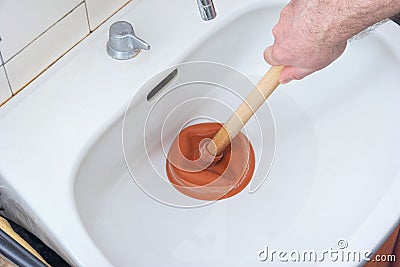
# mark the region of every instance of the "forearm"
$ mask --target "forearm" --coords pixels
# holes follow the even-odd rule
[[[331,35],[328,41],[337,42],[348,40],[348,39],[372,25],[387,18],[388,18],[400,13],[400,0],[340,0],[336,1],[318,0],[311,0],[315,6],[310,8],[317,12],[316,16],[323,16],[327,19],[324,25],[325,35],[327,34]],[[321,17],[316,20],[323,21],[323,17]]]
[[[400,13],[400,0],[292,0],[281,12],[280,20],[273,30],[274,40],[274,44],[266,49],[264,56],[267,62],[273,65],[283,65],[287,67],[282,71],[280,78],[281,83],[287,82],[294,79],[301,79],[310,74],[326,67],[340,56],[344,51],[347,44],[347,40],[372,25],[385,19]]]

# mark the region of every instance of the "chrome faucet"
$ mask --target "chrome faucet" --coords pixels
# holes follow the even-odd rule
[[[197,0],[197,3],[201,14],[201,18],[206,21],[208,21],[214,19],[216,16],[216,11],[213,2],[213,0]]]
[[[111,57],[115,59],[124,60],[129,59],[137,55],[142,50],[150,50],[150,45],[138,37],[137,37],[134,31],[133,27],[129,22],[125,21],[117,21],[110,26],[109,33],[109,39],[107,43],[107,52]]]

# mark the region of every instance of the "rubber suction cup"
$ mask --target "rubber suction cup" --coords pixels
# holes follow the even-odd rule
[[[239,193],[247,186],[251,179],[254,172],[255,164],[255,160],[254,151],[250,142],[244,134],[240,132],[232,141],[230,145],[224,151],[222,156],[215,158],[210,155],[204,157],[204,141],[210,141],[222,126],[220,123],[202,123],[187,127],[181,131],[173,142],[170,148],[167,159],[166,168],[168,179],[177,190],[190,197],[202,200],[217,200],[231,197]]]

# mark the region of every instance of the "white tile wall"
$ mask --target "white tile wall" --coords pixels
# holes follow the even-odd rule
[[[12,94],[5,74],[4,68],[2,65],[0,68],[0,105],[10,98]]]
[[[112,0],[114,1],[106,0],[86,0],[87,10],[88,10],[89,22],[91,30],[93,30],[96,28],[109,17],[121,7],[128,2],[130,2],[130,0]]]
[[[53,62],[71,48],[89,33],[85,7],[83,3],[62,20],[34,41],[25,49],[12,58],[10,61],[5,63],[5,65],[13,92],[15,93],[28,83]]]
[[[82,0],[27,0],[0,0],[0,34],[2,38],[2,42],[0,44],[0,49],[3,56],[4,62],[6,62],[14,55],[47,29],[59,20],[79,4]]]
[[[49,66],[82,39],[106,20],[130,0],[11,0],[0,0],[0,51],[4,59],[4,67],[8,74],[9,84],[4,74],[4,68],[0,66],[0,104],[6,99],[23,88],[44,71]],[[9,87],[11,83],[11,93]]]

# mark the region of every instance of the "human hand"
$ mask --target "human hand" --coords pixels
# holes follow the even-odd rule
[[[341,36],[335,26],[337,23],[329,18],[335,17],[328,12],[334,12],[328,5],[323,3],[325,1],[312,1],[292,0],[281,12],[279,21],[272,30],[274,38],[274,44],[266,49],[264,53],[265,60],[271,65],[281,65],[286,66],[280,76],[280,83],[286,83],[292,80],[299,80],[314,72],[323,69],[339,57],[345,50],[347,43],[347,36]]]

